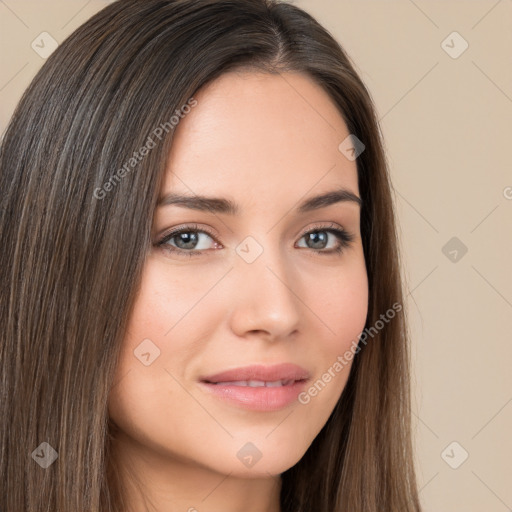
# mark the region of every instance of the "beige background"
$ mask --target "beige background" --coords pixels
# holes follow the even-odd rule
[[[504,512],[512,510],[512,348],[511,344],[512,274],[509,269],[512,258],[512,172],[510,153],[512,146],[512,0],[471,1],[295,0],[296,4],[310,12],[333,33],[350,55],[375,100],[387,146],[401,230],[413,346],[415,442],[419,481],[425,512]],[[0,86],[0,130],[2,134],[18,99],[44,60],[30,46],[44,30],[59,42],[95,12],[110,2],[95,0],[0,0],[1,37]],[[465,40],[469,47],[455,58],[462,48]],[[455,236],[455,244],[442,248]],[[464,450],[470,455],[463,463]],[[462,256],[461,244],[468,248]]]

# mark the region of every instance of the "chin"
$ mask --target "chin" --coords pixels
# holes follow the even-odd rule
[[[280,439],[272,440],[262,436],[259,441],[257,437],[231,440],[222,457],[215,457],[215,468],[218,472],[240,478],[266,478],[283,473],[298,463],[308,449],[309,445],[305,446],[297,443],[291,444],[289,439],[299,439],[299,436],[289,436],[286,442],[280,442]],[[230,455],[226,456],[226,453],[233,453],[234,456]]]

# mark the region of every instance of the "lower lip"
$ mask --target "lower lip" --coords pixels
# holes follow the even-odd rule
[[[284,408],[296,401],[298,396],[304,388],[306,384],[306,380],[301,380],[289,385],[277,387],[268,387],[264,386],[256,387],[228,385],[218,385],[205,382],[200,382],[201,386],[209,392],[234,405],[246,409],[256,411],[276,411]]]

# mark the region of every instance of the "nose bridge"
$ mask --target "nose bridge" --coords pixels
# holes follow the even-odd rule
[[[247,237],[236,249],[237,255],[235,262],[234,274],[236,291],[235,296],[236,303],[232,320],[234,329],[240,336],[245,332],[254,330],[265,331],[273,337],[286,336],[297,328],[300,317],[300,302],[293,290],[291,270],[277,243],[271,243],[271,237],[267,236],[262,244],[252,237]]]

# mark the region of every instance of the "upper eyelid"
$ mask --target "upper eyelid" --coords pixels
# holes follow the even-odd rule
[[[185,226],[169,230],[169,231],[160,236],[160,241],[164,240],[169,237],[175,236],[183,232],[196,231],[201,233],[205,233],[213,238],[217,241],[217,236],[214,232],[209,230],[206,228],[195,225],[185,225]]]

